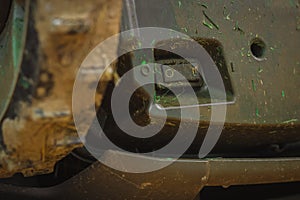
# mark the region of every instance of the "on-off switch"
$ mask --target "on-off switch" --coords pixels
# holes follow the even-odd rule
[[[190,82],[199,82],[201,78],[200,74],[198,73],[198,69],[194,66],[190,64],[186,64],[182,63],[184,64],[172,65],[168,66],[164,65],[162,65],[162,70],[164,78],[164,81],[167,83],[173,82],[184,81],[186,80]],[[179,76],[178,74],[179,72],[182,76]],[[177,71],[178,73],[174,73]]]
[[[159,83],[163,83],[169,87],[167,88],[182,87],[191,86],[194,88],[200,88],[203,84],[204,82],[198,70],[199,66],[196,64],[194,64],[198,62],[193,62],[193,64],[189,63],[186,61],[182,59],[174,59],[170,60],[161,60],[158,62],[162,64],[162,65],[156,69],[156,80],[159,88]]]

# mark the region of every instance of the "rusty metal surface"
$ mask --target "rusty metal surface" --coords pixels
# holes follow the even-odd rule
[[[62,184],[49,188],[20,188],[6,185],[0,187],[0,194],[8,199],[18,198],[27,199],[94,199],[105,200],[110,199],[114,200],[129,199],[146,199],[167,200],[175,199],[190,200],[194,199],[203,186],[222,185],[226,187],[233,185],[256,184],[284,182],[300,181],[300,159],[296,158],[286,159],[287,158],[269,159],[230,159],[216,158],[218,159],[196,160],[179,160],[168,167],[158,171],[145,174],[133,174],[121,172],[108,168],[99,163],[94,164],[83,172]],[[132,166],[137,165],[141,162],[154,161],[153,158],[139,157],[129,154],[125,154],[113,151],[109,151],[104,154],[103,159],[109,162],[116,162],[120,164],[124,161],[133,163]],[[163,163],[165,159],[155,159],[155,162],[159,162]]]
[[[219,44],[220,52],[225,59],[225,63],[220,63],[222,67],[227,69],[232,83],[235,96],[233,104],[228,105],[226,122],[232,124],[270,125],[274,124],[291,125],[299,125],[300,98],[299,89],[299,70],[300,62],[297,50],[300,46],[299,18],[300,14],[299,1],[295,0],[289,1],[217,1],[183,1],[173,0],[165,1],[161,9],[159,0],[151,0],[146,2],[136,1],[131,1],[136,7],[135,11],[130,10],[124,18],[123,30],[140,27],[159,27],[170,28],[185,33],[197,41],[206,40],[212,40]],[[210,110],[206,108],[201,111],[203,121],[210,121]],[[263,49],[263,55],[255,57],[252,52],[260,45]],[[138,53],[132,58],[132,62],[139,62],[142,58]],[[137,21],[137,27],[130,27],[130,21]],[[164,41],[156,41],[157,46]],[[220,60],[214,59],[217,65]]]
[[[208,42],[207,47],[200,42],[212,40],[219,44],[219,52],[225,60],[220,62],[216,55],[211,55],[216,64],[228,71],[227,77],[232,85],[233,101],[228,101],[225,125],[223,132],[211,156],[244,157],[255,157],[286,156],[290,153],[283,147],[298,143],[300,139],[300,123],[299,119],[300,105],[299,81],[300,77],[299,68],[300,64],[298,51],[300,44],[299,18],[300,14],[299,1],[205,1],[187,1],[169,0],[162,3],[158,0],[150,0],[146,2],[128,0],[127,3],[137,9],[125,9],[123,19],[123,30],[141,27],[159,27],[170,28],[185,33],[203,45],[209,53],[210,47],[216,48]],[[112,132],[111,137],[115,143],[133,152],[147,150],[162,146],[173,137],[180,122],[180,109],[168,114],[169,119],[159,137],[148,140],[139,140],[125,135],[123,131],[113,125],[106,126],[107,130]],[[201,115],[201,121],[197,137],[191,147],[187,152],[187,156],[194,156],[199,150],[211,119],[212,108],[204,104],[199,108]],[[119,71],[123,72],[143,62],[145,53],[136,51],[120,60]],[[141,106],[131,112],[144,113],[135,117],[141,124],[147,124],[147,106]],[[147,59],[151,61],[158,61],[154,50]],[[166,98],[159,98],[169,104],[175,96],[170,95]],[[144,99],[137,97],[147,105],[152,104],[144,94]],[[114,124],[113,119],[108,111],[107,123]],[[297,148],[293,155],[299,157],[299,146],[295,145]],[[127,140],[135,144],[135,148],[128,147]],[[156,41],[157,46],[162,42],[168,43],[173,41]],[[157,114],[156,119],[162,117]],[[177,59],[171,56],[170,60]]]
[[[83,2],[78,0],[66,1],[55,0],[51,1],[45,0],[30,1],[30,21],[21,71],[15,93],[6,114],[1,123],[2,143],[0,154],[0,177],[8,177],[18,172],[22,173],[26,176],[30,176],[52,172],[54,164],[69,153],[75,148],[81,146],[72,118],[71,104],[73,84],[77,70],[87,54],[100,42],[119,31],[121,4],[120,0],[107,1],[103,0],[90,0]],[[100,95],[98,101],[102,100]]]
[[[300,47],[300,34],[299,25],[300,9],[298,0],[284,1],[225,1],[218,3],[214,1],[182,1],[180,8],[177,0],[172,1],[172,9],[176,17],[177,28],[182,31],[195,38],[213,38],[221,43],[230,77],[231,78],[236,99],[234,104],[229,105],[226,120],[227,123],[271,125],[269,124],[287,125],[300,124],[299,114],[300,110],[300,95],[299,91],[300,83],[300,74],[299,70],[300,64],[299,55],[297,51]],[[261,40],[265,45],[262,57],[255,57],[251,51],[251,44],[256,40]],[[202,112],[205,117],[206,110]]]
[[[268,144],[275,144],[279,141],[290,142],[300,141],[299,130],[299,66],[298,55],[295,49],[299,49],[299,8],[297,1],[270,3],[271,1],[258,1],[243,4],[237,1],[229,1],[218,4],[212,1],[177,1],[155,1],[144,1],[142,6],[148,10],[139,9],[140,13],[151,13],[151,6],[159,7],[164,20],[160,22],[160,17],[147,18],[147,15],[143,15],[148,23],[143,26],[160,26],[177,29],[188,34],[195,38],[212,38],[221,42],[236,96],[235,104],[229,106],[229,111],[227,121],[229,126],[222,144],[229,144],[237,149]],[[121,4],[120,0],[107,1],[101,0],[76,1],[41,0],[31,2],[31,31],[27,38],[27,43],[23,60],[29,61],[23,63],[17,87],[22,92],[14,95],[13,100],[7,113],[1,124],[3,138],[0,156],[0,177],[7,177],[19,172],[29,176],[51,172],[55,163],[76,147],[81,146],[76,133],[71,115],[71,95],[75,73],[86,54],[98,43],[119,30]],[[298,159],[261,160],[262,164],[250,160],[229,160],[219,161],[220,165],[210,166],[216,170],[210,172],[218,179],[211,178],[211,185],[218,184],[219,179],[229,185],[250,182],[257,178],[255,183],[263,183],[267,181],[290,181],[299,180],[298,173],[291,174],[300,168]],[[267,48],[263,58],[255,58],[251,53],[251,42],[256,38],[262,38]],[[201,111],[204,120],[209,119],[210,109],[206,108]],[[221,176],[218,172],[220,166],[229,173],[227,179]],[[243,174],[243,179],[232,178],[236,170]],[[273,176],[268,174],[270,167],[274,167]],[[257,172],[254,163],[258,163],[261,168]],[[166,132],[171,131],[177,127],[171,126]],[[197,190],[202,187],[202,183],[198,183]],[[247,179],[249,170],[252,178]],[[34,190],[38,195],[40,190]],[[103,176],[110,177],[111,173]],[[280,177],[274,176],[281,173]]]

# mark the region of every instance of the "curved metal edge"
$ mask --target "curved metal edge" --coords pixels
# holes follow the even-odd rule
[[[99,163],[94,164],[81,173],[62,184],[49,188],[22,188],[4,185],[0,185],[0,195],[8,200],[18,198],[35,200],[36,199],[98,199],[102,200],[135,199],[153,199],[162,200],[185,199],[190,200],[194,199],[204,186],[224,186],[254,184],[261,184],[300,181],[300,158],[248,159],[236,159],[216,158],[218,159],[194,160],[179,160],[170,166],[159,171],[143,174],[133,174],[121,172],[111,169]],[[132,166],[137,165],[141,162],[151,160],[154,162],[163,162],[167,159],[156,159],[145,157],[137,157],[132,154],[128,154],[112,151],[107,151],[102,158],[110,162],[116,162],[121,165],[124,162],[131,162]]]
[[[7,31],[9,35],[5,37],[9,38],[8,46],[4,49],[11,52],[4,52],[5,57],[3,63],[1,61],[1,67],[7,67],[11,70],[9,78],[5,69],[1,69],[1,75],[4,80],[8,80],[0,83],[6,87],[1,88],[0,101],[0,120],[2,119],[8,107],[14,91],[19,75],[21,63],[23,55],[23,50],[25,46],[25,41],[27,33],[29,12],[30,0],[17,0],[12,2],[11,13],[9,17],[12,22],[8,22],[11,24],[3,31]],[[20,9],[20,5],[24,7],[24,14],[20,17],[16,10]],[[22,23],[21,28],[22,26],[20,33],[19,30],[18,23]],[[2,39],[5,39],[4,35]]]

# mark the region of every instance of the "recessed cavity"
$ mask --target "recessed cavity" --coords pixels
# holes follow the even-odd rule
[[[260,60],[264,57],[266,48],[266,43],[265,45],[264,41],[259,38],[256,38],[252,40],[250,48],[251,50],[251,52],[254,57],[255,58]]]

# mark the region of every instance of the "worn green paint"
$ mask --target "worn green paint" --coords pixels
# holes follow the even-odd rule
[[[297,119],[291,119],[283,122],[281,123],[285,124],[288,124],[300,121]]]
[[[257,117],[261,117],[260,114],[260,112],[258,108],[256,108],[255,113],[255,114]]]
[[[29,8],[29,1],[13,1],[11,14],[8,20],[6,28],[7,31],[3,32],[0,39],[1,48],[0,49],[0,65],[2,66],[0,70],[0,83],[2,87],[0,95],[0,118],[1,120],[9,104],[12,95],[16,85],[19,74],[22,57],[25,39],[26,34],[25,33],[26,28],[25,27],[27,20],[24,19],[28,16]],[[28,82],[26,83],[21,81],[25,89],[29,87]]]
[[[13,27],[13,35],[12,39],[13,49],[13,55],[14,67],[17,68],[20,61],[20,53],[21,51],[22,41],[19,39],[22,38],[23,33],[23,29],[24,23],[23,19],[19,18],[17,18],[14,20]]]
[[[206,3],[202,3],[202,4],[199,2],[197,3],[201,4],[202,7],[206,9],[208,9],[208,5]]]
[[[178,1],[178,7],[181,8],[182,4],[182,2],[180,1]]]
[[[188,30],[186,27],[184,27],[181,29],[185,31],[183,32],[186,32],[187,34]]]
[[[23,88],[25,89],[29,89],[30,85],[29,81],[27,80],[22,76],[20,79],[20,82]]]
[[[203,11],[203,14],[208,21],[218,30],[219,30],[219,26],[207,15],[205,11]]]
[[[255,80],[251,80],[252,86],[252,90],[255,92],[257,90],[256,85],[254,81]]]
[[[213,25],[212,24],[207,22],[204,20],[202,21],[204,22],[202,22],[204,26],[205,26],[212,30],[213,29]]]
[[[281,92],[281,95],[284,99],[285,95],[285,91],[283,89]]]

